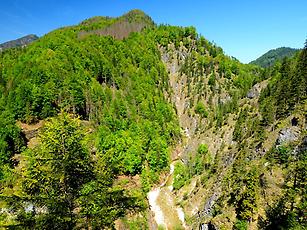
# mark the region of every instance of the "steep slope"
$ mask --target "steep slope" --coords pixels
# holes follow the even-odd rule
[[[1,211],[0,226],[4,228],[39,229],[99,229],[103,228],[132,229],[246,229],[305,228],[304,208],[306,203],[306,88],[307,46],[292,58],[276,64],[272,69],[263,69],[254,65],[244,65],[234,58],[225,55],[222,49],[196,33],[194,27],[157,26],[142,11],[134,10],[118,18],[96,17],[84,21],[78,25],[59,29],[51,32],[23,49],[10,49],[0,53],[0,88],[2,96],[0,102],[0,205]]]
[[[176,201],[182,206],[191,224],[197,227],[199,222],[194,219],[197,215],[202,217],[212,209],[213,205],[222,193],[221,182],[225,172],[217,169],[228,167],[223,163],[232,164],[231,152],[224,155],[222,151],[232,144],[232,136],[234,121],[235,117],[231,114],[236,112],[239,100],[246,95],[248,88],[252,86],[257,79],[261,80],[257,74],[257,70],[241,64],[224,55],[221,49],[209,43],[203,38],[196,40],[189,38],[186,45],[180,44],[178,46],[171,44],[161,48],[162,58],[170,74],[170,85],[173,91],[169,96],[170,100],[176,105],[176,109],[180,124],[185,134],[180,154],[183,166],[179,163],[174,166],[182,168],[175,175]],[[205,181],[213,166],[216,168],[208,185],[204,186]],[[207,197],[209,201],[205,210],[201,210]],[[226,126],[226,122],[231,124]]]
[[[281,48],[273,49],[271,50],[262,55],[262,56],[251,62],[249,63],[252,64],[257,65],[264,68],[267,67],[273,66],[277,61],[281,61],[283,58],[287,57],[291,57],[296,53],[298,52],[298,49],[291,48],[287,47],[279,47]]]
[[[26,36],[25,36],[15,40],[10,41],[0,44],[0,51],[11,48],[19,47],[23,47],[31,43],[39,38],[38,36],[31,34]]]
[[[161,60],[152,28],[145,29],[142,33],[132,33],[124,39],[116,39],[110,35],[90,34],[80,38],[79,33],[85,29],[100,26],[102,30],[107,22],[111,26],[123,17],[132,22],[145,23],[148,17],[140,17],[140,12],[134,11],[117,19],[107,19],[103,22],[94,20],[86,24],[63,28],[53,31],[21,50],[8,50],[2,53],[0,61],[1,75],[1,136],[0,179],[1,203],[1,226],[6,227],[19,225],[23,228],[33,228],[40,229],[43,225],[50,229],[97,228],[113,226],[116,219],[127,214],[139,213],[147,217],[146,209],[148,205],[146,195],[153,183],[158,182],[160,173],[168,170],[171,146],[180,138],[180,131],[172,105],[165,100],[163,93],[167,88],[167,72]],[[34,143],[24,132],[25,122],[31,125],[38,122],[45,123]]]
[[[80,25],[82,29],[79,33],[80,38],[90,35],[94,34],[99,35],[109,35],[117,39],[122,39],[128,37],[130,33],[135,32],[139,32],[143,29],[153,27],[154,23],[151,18],[139,10],[133,10],[122,16],[117,18],[101,17],[96,17],[83,21]]]
[[[176,106],[180,124],[186,135],[181,156],[183,165],[177,165],[178,173],[174,175],[177,188],[173,193],[179,203],[183,208],[186,215],[186,219],[192,228],[235,229],[254,229],[271,228],[275,226],[302,227],[306,225],[302,212],[305,200],[304,189],[306,171],[297,172],[306,164],[306,73],[306,46],[301,55],[274,67],[274,70],[262,72],[249,66],[244,66],[229,58],[217,55],[214,59],[208,50],[202,53],[198,42],[192,40],[189,47],[171,44],[161,49],[162,57],[170,75],[170,85],[172,89],[170,99]],[[294,189],[298,191],[291,199],[287,194]],[[284,153],[287,160],[283,161]]]

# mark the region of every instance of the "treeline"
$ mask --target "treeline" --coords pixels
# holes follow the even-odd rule
[[[222,198],[228,200],[228,205],[233,205],[236,209],[237,219],[234,225],[234,229],[247,229],[248,225],[252,220],[261,207],[259,206],[260,196],[269,186],[269,181],[265,177],[266,169],[262,166],[257,164],[257,159],[270,164],[269,169],[271,170],[276,167],[281,169],[285,179],[285,181],[281,187],[282,194],[277,202],[268,206],[266,210],[266,217],[258,219],[258,229],[304,229],[306,226],[304,211],[306,204],[306,194],[304,191],[304,186],[306,174],[306,158],[307,154],[306,147],[306,137],[303,136],[303,140],[297,140],[295,144],[291,143],[278,145],[274,143],[271,149],[267,153],[262,150],[264,142],[268,133],[269,129],[278,127],[277,124],[292,114],[294,110],[302,114],[306,114],[305,106],[306,102],[306,91],[307,87],[306,82],[307,52],[306,43],[304,49],[291,59],[287,58],[270,68],[265,68],[263,74],[269,77],[269,82],[267,87],[261,92],[259,100],[259,113],[257,109],[247,105],[243,106],[240,111],[233,134],[233,140],[237,141],[238,151],[235,156],[235,160],[230,174],[226,179],[231,181],[231,188],[230,198]]]
[[[304,49],[291,59],[285,58],[281,63],[277,63],[275,66],[267,70],[267,73],[271,78],[267,88],[263,90],[260,96],[260,107],[263,117],[263,121],[265,125],[270,125],[280,118],[284,118],[290,115],[295,108],[295,106],[306,100],[307,96],[307,44],[306,42]]]
[[[269,51],[260,57],[249,63],[252,64],[257,65],[264,68],[271,67],[277,63],[275,62],[281,61],[286,57],[291,58],[300,50],[287,47],[279,47],[281,48],[274,49]]]
[[[186,78],[186,82],[187,96],[190,100],[189,108],[195,108],[195,112],[203,117],[208,117],[217,127],[221,127],[229,113],[234,113],[238,111],[238,101],[246,96],[252,86],[268,77],[260,67],[253,65],[246,65],[239,62],[236,58],[225,55],[223,49],[195,32],[195,28],[189,27],[182,30],[177,27],[171,27],[170,31],[161,33],[156,36],[160,44],[167,49],[167,44],[173,44],[177,52],[177,60],[183,61],[180,67],[180,77]],[[205,112],[205,107],[210,108],[212,113]],[[200,103],[204,105],[200,114],[199,107]],[[222,94],[227,95],[227,98],[221,98]],[[174,51],[169,50],[170,54]]]

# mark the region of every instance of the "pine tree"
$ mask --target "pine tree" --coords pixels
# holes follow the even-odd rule
[[[79,196],[79,191],[86,183],[90,181],[92,174],[92,168],[88,152],[83,143],[84,135],[78,119],[62,112],[58,117],[50,119],[46,124],[40,136],[41,143],[34,149],[26,152],[25,157],[28,159],[25,171],[23,176],[22,189],[24,195],[23,200],[27,200],[28,207],[23,208],[32,210],[32,222],[36,228],[57,229],[72,229],[76,223],[76,209],[77,207],[76,200]],[[29,219],[22,217],[20,220],[22,226],[28,226]]]

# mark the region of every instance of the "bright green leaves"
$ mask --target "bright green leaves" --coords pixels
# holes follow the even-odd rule
[[[26,226],[25,222],[48,228],[67,229],[77,225],[83,228],[95,228],[112,225],[114,219],[123,214],[125,210],[134,205],[138,207],[138,201],[127,199],[128,195],[121,189],[113,186],[113,179],[120,175],[142,175],[143,191],[148,190],[151,184],[156,181],[160,172],[167,169],[169,162],[169,148],[180,136],[180,128],[172,105],[168,103],[164,97],[165,90],[168,90],[168,76],[160,56],[157,41],[164,38],[168,41],[174,40],[179,45],[178,36],[183,38],[183,44],[190,45],[197,35],[194,28],[165,27],[148,29],[140,33],[134,33],[122,40],[117,40],[110,37],[93,35],[78,37],[78,30],[86,30],[108,25],[112,20],[97,18],[72,28],[64,28],[51,32],[29,47],[13,62],[8,58],[1,60],[1,80],[5,81],[0,90],[7,91],[0,103],[13,112],[13,118],[31,123],[54,116],[60,111],[66,112],[48,120],[40,135],[39,144],[33,149],[24,151],[15,173],[16,178],[20,173],[22,176],[18,180],[19,201],[25,199],[34,204],[34,212],[29,214],[24,212],[24,203],[18,201],[20,218],[19,222]],[[97,140],[97,151],[91,155],[85,142],[85,132],[77,116],[92,123],[92,138]],[[6,138],[0,139],[0,145],[5,151],[4,157],[8,160],[13,153],[21,151],[22,145],[15,149],[15,143],[19,146],[15,131],[7,136],[14,136],[12,141]]]
[[[187,46],[191,45],[190,40],[195,39],[197,35],[194,27],[185,27],[185,28],[173,26],[160,25],[156,30],[154,34],[155,38],[155,39],[159,44],[163,46],[167,46],[169,44],[174,43],[176,47],[179,47],[181,40],[185,46],[189,47]]]
[[[297,104],[298,105],[306,100],[307,83],[306,79],[307,69],[307,47],[306,47],[297,55],[290,59],[284,59],[281,64],[277,63],[272,67],[268,73],[271,77],[267,88],[261,92],[260,101],[260,105],[261,111],[263,116],[264,124],[268,125],[272,123],[277,119],[287,117]]]
[[[21,152],[23,149],[25,145],[25,141],[24,137],[23,137],[20,129],[16,124],[11,113],[8,111],[3,111],[5,112],[1,112],[0,117],[0,180],[2,180],[4,176],[6,170],[3,169],[6,167],[13,167],[13,161],[12,156]]]
[[[164,136],[160,136],[160,133],[153,129],[146,133],[146,125],[141,123],[136,126],[131,126],[129,131],[120,130],[116,132],[110,133],[105,129],[101,131],[99,136],[100,138],[99,148],[103,158],[105,158],[109,163],[114,172],[120,174],[130,174],[134,175],[140,173],[141,173],[146,160],[150,169],[154,172],[160,171],[168,165],[169,159],[169,154],[168,145]]]
[[[200,101],[196,104],[195,111],[195,112],[201,116],[201,118],[207,118],[208,116],[208,111],[206,109],[204,104]]]
[[[190,173],[192,174],[191,176],[195,175],[199,175],[204,172],[202,171],[209,170],[212,165],[213,162],[211,161],[213,160],[210,152],[209,152],[207,144],[200,144],[198,147],[197,152],[195,156],[190,156],[190,158],[188,164],[190,167]]]
[[[240,220],[238,218],[234,225],[234,229],[237,230],[247,230],[248,228],[248,222],[245,220]]]
[[[200,175],[206,171],[210,173],[210,169],[212,165],[212,158],[211,154],[208,149],[208,146],[205,144],[199,144],[198,148],[196,153],[190,153],[187,158],[185,162],[178,162],[175,164],[174,177],[174,189],[179,189],[189,181],[192,177],[196,175]]]
[[[99,148],[101,152],[103,158],[108,162],[111,169],[117,174],[121,174],[121,173],[134,175],[141,172],[142,165],[145,155],[144,151],[142,147],[143,142],[137,134],[138,133],[133,133],[129,131],[121,131],[114,133],[100,133],[100,141]]]
[[[169,154],[167,142],[162,138],[157,136],[156,138],[151,141],[149,145],[149,149],[147,158],[149,165],[150,169],[154,171],[160,171],[166,167],[168,166],[169,160]]]
[[[25,159],[27,159],[26,168],[22,185],[23,190],[35,208],[43,208],[48,210],[32,217],[46,222],[49,227],[54,226],[55,217],[58,219],[58,223],[61,228],[73,227],[75,223],[75,215],[74,210],[76,207],[76,203],[75,199],[79,196],[79,191],[83,185],[90,181],[92,177],[92,167],[87,149],[84,144],[84,132],[81,127],[79,120],[65,113],[62,113],[55,118],[50,119],[45,125],[40,135],[40,144],[32,150],[27,150],[24,154]]]
[[[197,150],[197,153],[203,155],[203,154],[207,154],[208,152],[208,146],[205,144],[200,144]]]
[[[258,197],[257,197],[259,186],[259,174],[256,168],[254,166],[244,177],[243,181],[244,185],[242,192],[238,197],[241,197],[238,201],[236,210],[238,219],[245,220],[251,220],[256,212],[257,210],[257,201]]]
[[[189,178],[188,175],[187,169],[183,163],[182,162],[178,162],[175,164],[174,175],[173,188],[176,190],[180,189],[180,188],[186,184]]]
[[[15,177],[18,177],[18,184],[14,185],[14,189],[8,193],[9,189],[6,189],[6,193],[2,194],[6,201],[14,208],[15,222],[24,228],[31,228],[40,229],[44,228],[53,229],[75,229],[76,226],[84,228],[95,228],[103,226],[112,226],[115,219],[124,214],[126,210],[134,206],[137,206],[135,200],[125,193],[122,188],[113,186],[114,177],[112,165],[100,156],[90,156],[85,136],[85,130],[79,119],[71,115],[63,112],[57,116],[48,120],[45,124],[39,136],[40,140],[40,144],[33,149],[28,149],[22,153],[20,168],[15,168]],[[130,148],[129,157],[134,157],[132,153],[139,154],[139,149]],[[117,147],[122,150],[126,147],[119,141]],[[131,143],[132,140],[128,138],[126,143]],[[128,166],[128,170],[136,168]],[[135,163],[138,159],[133,159]],[[136,163],[140,166],[141,162]]]

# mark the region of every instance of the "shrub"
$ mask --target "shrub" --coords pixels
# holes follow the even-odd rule
[[[195,108],[195,112],[201,116],[203,118],[209,117],[208,116],[208,112],[205,107],[203,103],[202,102],[198,102]]]
[[[234,229],[239,230],[246,230],[247,228],[247,224],[248,226],[247,221],[244,220],[240,220],[238,219],[235,224],[234,227]]]
[[[176,190],[180,189],[185,184],[188,179],[187,169],[186,168],[184,164],[180,163],[176,163],[174,171],[174,177],[173,188]]]

